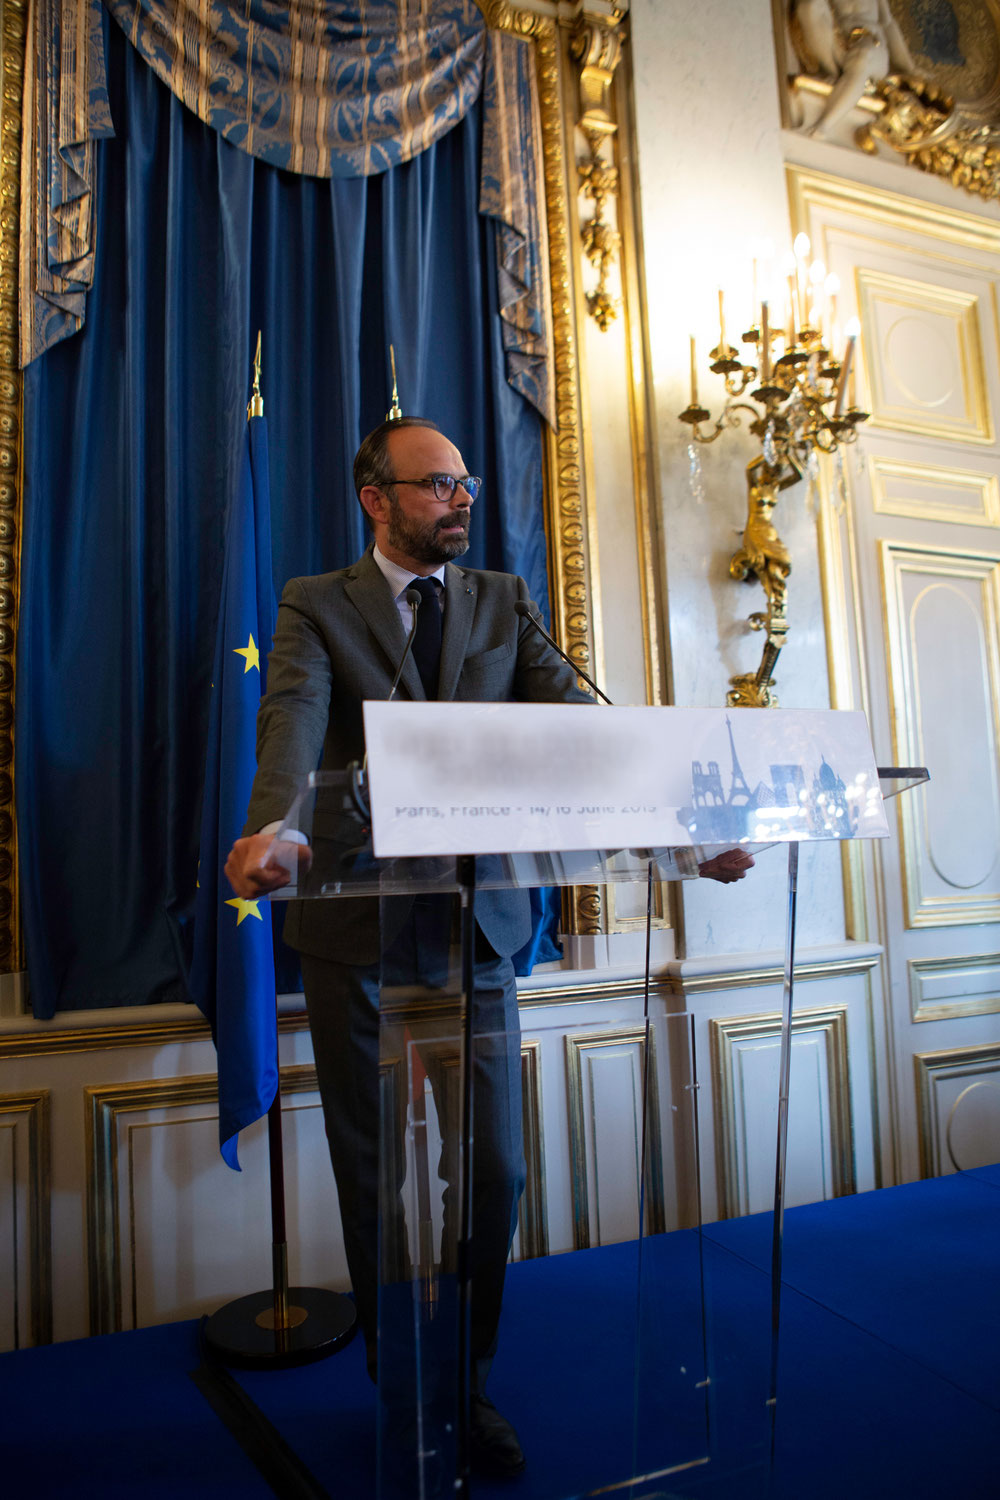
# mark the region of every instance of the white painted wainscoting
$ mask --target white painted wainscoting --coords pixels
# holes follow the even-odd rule
[[[213,1048],[204,1024],[190,1007],[150,1007],[144,1010],[63,1016],[48,1025],[13,1016],[0,1023],[0,1332],[5,1349],[193,1317],[269,1282],[270,1234],[265,1128],[261,1123],[241,1137],[242,1175],[230,1173],[218,1155]],[[520,1258],[629,1239],[637,1232],[642,1079],[646,1062],[642,980],[633,967],[536,975],[522,990],[522,1066],[528,1184],[513,1254]],[[696,1072],[703,1219],[766,1209],[772,1176],[781,978],[778,954],[660,963],[653,986],[650,1079],[656,1093],[647,1143],[646,1210],[650,1229],[673,1228],[697,1221],[693,1142],[685,1123],[689,1082]],[[790,1202],[803,1202],[876,1186],[878,1121],[873,1106],[872,977],[880,958],[872,946],[844,944],[799,954],[790,1130]],[[282,1005],[281,1039],[291,1280],[345,1289],[346,1267],[305,1018],[297,996]],[[931,1101],[939,1096],[943,1073],[929,1068]]]

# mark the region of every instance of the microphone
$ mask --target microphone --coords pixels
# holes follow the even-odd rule
[[[596,684],[592,679],[557,643],[543,626],[526,601],[517,599],[514,607],[517,614],[528,621],[557,653],[593,690],[608,706],[613,706],[612,701]]]
[[[406,662],[411,652],[417,628],[418,612],[422,599],[420,592],[413,587],[409,587],[404,596],[412,611],[411,626],[405,646],[403,654],[393,680],[388,697],[386,701],[391,702],[397,689]]]
[[[407,589],[404,597],[412,612],[412,622],[402,656],[392,682],[386,701],[391,702],[396,692],[407,660],[411,652],[416,633],[418,621],[418,611],[422,601],[421,593],[411,586]],[[357,762],[351,762],[347,769],[351,777],[351,794],[356,809],[367,823],[371,818],[367,789],[367,749],[363,761],[359,767]]]

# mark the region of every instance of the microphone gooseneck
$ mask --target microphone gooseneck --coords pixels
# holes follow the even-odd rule
[[[612,701],[597,685],[593,680],[558,644],[533,612],[525,600],[517,600],[514,607],[517,614],[529,622],[566,663],[581,677],[606,704],[613,706]]]
[[[412,612],[412,621],[402,656],[393,679],[386,701],[391,702],[396,692],[407,660],[411,652],[417,629],[418,613],[422,600],[420,592],[415,587],[408,587],[404,597]],[[370,809],[367,792],[367,749],[360,768],[357,762],[352,762],[348,768],[351,778],[351,786],[352,798],[357,809],[366,821],[370,821]]]
[[[407,588],[404,598],[412,610],[411,625],[402,656],[396,672],[386,701],[391,702],[394,696],[407,660],[411,652],[417,629],[418,613],[422,600],[422,596],[418,590],[412,586]]]

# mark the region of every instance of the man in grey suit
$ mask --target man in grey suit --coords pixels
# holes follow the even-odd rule
[[[282,599],[258,724],[258,766],[244,835],[233,847],[225,871],[237,895],[254,898],[287,883],[286,867],[271,857],[272,838],[303,776],[317,767],[339,771],[364,756],[362,702],[385,699],[402,656],[411,612],[404,596],[412,586],[426,594],[420,613],[438,627],[439,644],[406,663],[400,686],[412,700],[591,702],[571,669],[515,609],[529,595],[523,579],[507,574],[462,569],[452,561],[467,551],[470,515],[481,481],[468,475],[460,452],[434,424],[418,418],[385,422],[365,439],[353,465],[357,494],[374,533],[374,545],[350,568],[288,583]],[[290,911],[284,935],[299,950],[326,1127],[337,1182],[347,1255],[371,1372],[375,1373],[378,1275],[378,1017],[380,972],[428,982],[451,937],[451,903],[433,895],[390,908],[393,932],[380,932],[378,900],[300,902]],[[514,1475],[525,1463],[515,1432],[485,1398],[484,1383],[496,1345],[505,1269],[524,1180],[517,1001],[511,957],[531,935],[528,892],[483,890],[476,897],[475,1027],[481,1036],[512,1039],[477,1057],[473,1170],[471,1451],[478,1468]],[[734,851],[702,869],[718,880],[738,880],[753,859]],[[382,1227],[385,1238],[401,1237],[399,1223]],[[437,1099],[439,1113],[448,1108],[443,1089]]]
[[[452,561],[466,552],[472,504],[480,490],[456,447],[429,421],[404,418],[383,424],[364,440],[354,465],[357,494],[374,533],[374,544],[353,567],[289,583],[283,593],[258,726],[258,767],[244,835],[231,851],[226,871],[236,893],[253,898],[285,883],[286,871],[268,859],[271,839],[302,776],[317,767],[340,770],[364,755],[362,703],[386,698],[403,652],[411,610],[404,597],[411,586],[434,591],[421,607],[440,623],[440,657],[425,685],[413,656],[406,663],[400,687],[410,699],[591,702],[571,670],[514,608],[529,596],[524,580],[511,575],[462,569]],[[290,911],[284,935],[300,951],[314,1050],[354,1292],[374,1374],[378,1275],[378,1008],[380,960],[422,979],[450,938],[450,904],[431,896],[407,905],[396,937],[379,932],[378,901],[300,902]],[[472,1260],[472,1454],[481,1469],[514,1474],[524,1465],[516,1434],[485,1398],[483,1385],[495,1347],[505,1268],[523,1184],[519,1053],[515,1042],[477,1068]],[[511,957],[531,935],[528,892],[483,890],[476,895],[476,1031],[518,1038],[517,1000]]]

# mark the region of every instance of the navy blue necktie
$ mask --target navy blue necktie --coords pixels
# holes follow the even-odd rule
[[[442,637],[442,613],[439,601],[440,583],[434,578],[414,578],[409,586],[416,589],[421,595],[421,603],[417,616],[417,626],[412,651],[427,698],[434,701],[437,697]]]

